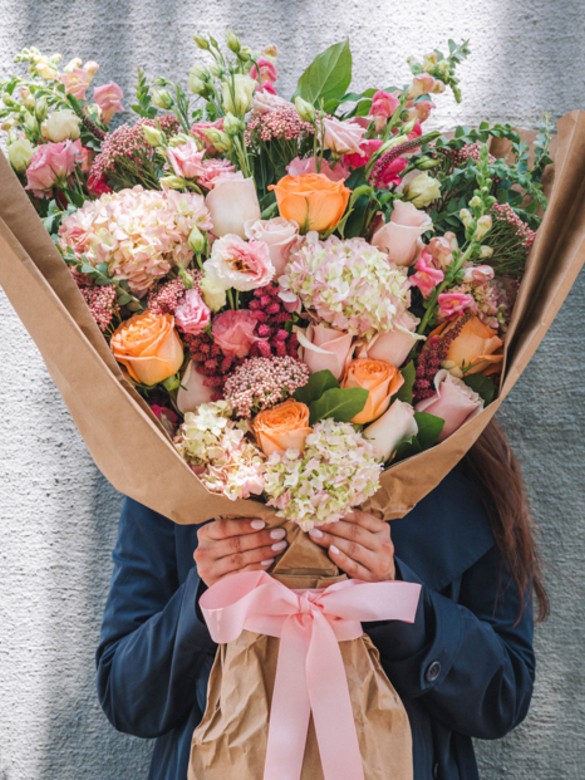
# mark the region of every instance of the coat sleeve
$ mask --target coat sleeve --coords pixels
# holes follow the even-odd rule
[[[392,621],[366,627],[381,654],[381,661],[390,679],[403,699],[418,699],[436,719],[452,730],[471,737],[493,739],[501,737],[523,720],[528,710],[533,688],[535,666],[532,642],[533,629],[532,606],[530,596],[518,622],[520,598],[495,545],[462,575],[459,597],[456,601],[426,586],[424,582],[415,623],[411,626]],[[397,566],[401,580],[421,582],[417,574],[399,559]]]
[[[97,652],[97,686],[100,703],[111,723],[119,730],[142,737],[155,737],[167,732],[186,716],[195,704],[198,684],[205,683],[216,647],[196,612],[196,597],[200,582],[194,566],[181,586],[177,580],[174,523],[131,499],[125,499],[121,515],[118,540],[113,554],[114,569]]]

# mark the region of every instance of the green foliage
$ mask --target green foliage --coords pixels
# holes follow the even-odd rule
[[[348,422],[363,409],[367,401],[369,391],[362,388],[330,388],[323,393],[320,398],[310,404],[310,424],[313,425],[324,418],[331,418],[340,422]]]
[[[419,453],[435,445],[444,426],[445,421],[441,418],[435,416],[424,412],[415,412],[414,418],[418,426],[418,431],[416,435],[399,446],[396,454],[395,461],[402,460],[406,458]]]
[[[157,109],[152,103],[150,88],[143,70],[139,68],[137,69],[138,80],[135,89],[136,99],[136,103],[130,105],[133,111],[142,117],[151,119],[156,117],[158,113]]]
[[[412,404],[413,398],[413,389],[416,376],[416,369],[413,361],[412,360],[402,368],[400,372],[404,379],[404,383],[399,390],[397,394],[397,399],[407,403]]]
[[[345,94],[351,82],[352,72],[352,57],[348,39],[344,41],[334,44],[318,55],[299,78],[296,91],[292,98],[299,96],[316,106],[322,104],[327,110],[331,110],[330,101],[337,101],[337,106]]]
[[[496,390],[493,380],[489,377],[478,374],[473,374],[463,377],[463,382],[482,397],[486,406],[493,400]]]
[[[293,395],[296,400],[307,405],[319,399],[328,389],[335,388],[339,388],[339,383],[331,371],[327,369],[311,374],[308,383],[304,386],[296,390]]]

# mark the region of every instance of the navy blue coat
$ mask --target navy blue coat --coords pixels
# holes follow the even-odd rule
[[[405,518],[391,524],[400,578],[423,583],[423,594],[413,626],[391,621],[364,626],[380,651],[383,667],[402,698],[409,715],[413,735],[415,780],[475,780],[478,776],[471,738],[499,739],[522,720],[528,711],[534,679],[531,600],[518,623],[519,594],[509,581],[476,491],[459,466]],[[200,583],[192,556],[197,541],[195,526],[179,526],[132,500],[124,500],[118,541],[113,554],[114,569],[97,656],[97,683],[100,702],[111,723],[121,731],[156,740],[149,779],[154,780],[185,780],[191,737],[205,706],[206,686],[216,647],[195,612]]]

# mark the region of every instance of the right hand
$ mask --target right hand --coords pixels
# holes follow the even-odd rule
[[[283,528],[265,528],[266,523],[260,519],[242,518],[219,518],[200,527],[197,532],[198,545],[193,555],[200,578],[209,587],[222,577],[235,572],[257,570],[265,570],[274,562],[276,555],[281,554],[288,544],[284,540],[286,533]]]

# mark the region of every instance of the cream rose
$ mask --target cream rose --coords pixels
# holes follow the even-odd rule
[[[414,409],[410,404],[396,399],[386,412],[374,422],[363,429],[361,434],[373,444],[378,458],[384,462],[391,458],[400,442],[417,434],[418,426],[414,417]]]
[[[411,203],[406,203],[402,201],[395,201],[390,221],[377,230],[372,237],[372,244],[386,251],[390,261],[399,266],[409,266],[415,261],[420,247],[420,239],[422,234],[432,229],[432,219],[424,212],[419,210]]]
[[[80,137],[80,120],[72,110],[68,109],[64,109],[59,111],[51,112],[48,116],[43,126],[44,134],[49,141],[56,142],[64,141],[68,139],[75,140]]]
[[[246,224],[260,219],[261,215],[255,184],[252,178],[245,179],[240,171],[236,173],[225,174],[215,180],[214,187],[207,195],[205,200],[213,223],[213,232],[216,236],[221,237],[229,233],[238,235],[242,238],[246,236],[245,229]]]
[[[214,397],[214,390],[204,384],[205,377],[198,372],[192,361],[189,361],[181,379],[181,384],[177,394],[176,404],[182,414],[191,411],[195,411],[200,404],[211,402]]]

